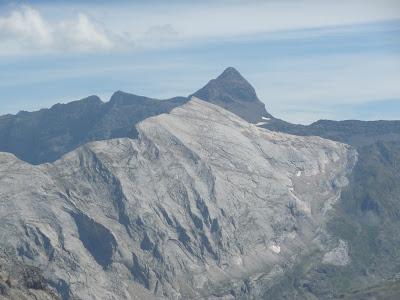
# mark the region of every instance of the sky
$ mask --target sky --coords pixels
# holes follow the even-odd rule
[[[163,99],[180,95],[189,95],[220,74],[226,67],[233,66],[254,86],[260,99],[264,102],[268,111],[275,116],[291,122],[306,124],[322,119],[361,119],[365,120],[386,119],[400,119],[400,0],[338,0],[334,1],[296,0],[262,1],[251,0],[197,1],[80,1],[74,0],[10,1],[0,0],[0,114],[15,113],[21,110],[31,111],[83,98],[95,94],[105,101],[117,90]]]

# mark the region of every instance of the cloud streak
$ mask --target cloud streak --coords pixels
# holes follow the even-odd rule
[[[78,51],[109,50],[115,47],[115,39],[104,27],[88,18],[85,14],[78,14],[76,18],[72,20],[65,20],[51,23],[44,19],[38,11],[28,6],[23,6],[18,9],[11,12],[8,16],[0,17],[0,53],[6,54],[33,53],[38,52],[42,53],[53,52]]]
[[[65,101],[97,93],[108,95],[116,89],[161,98],[192,93],[228,66],[234,66],[254,85],[259,96],[273,115],[293,122],[308,123],[320,118],[392,118],[391,110],[377,109],[387,107],[386,99],[400,99],[399,79],[400,75],[400,3],[396,0],[375,0],[319,1],[301,0],[263,1],[251,0],[247,1],[231,0],[196,2],[173,0],[167,3],[158,0],[157,4],[146,2],[122,1],[117,5],[108,2],[78,1],[71,2],[53,1],[36,1],[34,6],[0,6],[0,113],[44,107],[59,101]],[[396,106],[391,105],[393,111],[397,113]],[[376,104],[362,106],[367,102]]]
[[[185,47],[195,44],[242,38],[253,38],[268,33],[326,27],[334,27],[355,24],[400,19],[400,5],[397,0],[347,0],[329,1],[301,0],[297,1],[237,1],[192,3],[171,1],[167,4],[160,2],[155,8],[153,4],[138,4],[127,2],[120,5],[106,4],[96,5],[90,2],[81,4],[46,4],[33,7],[25,6],[15,8],[7,14],[0,15],[0,54],[12,54],[60,52],[138,51],[155,48]]]

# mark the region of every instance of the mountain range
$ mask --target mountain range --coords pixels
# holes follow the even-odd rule
[[[0,297],[20,299],[148,299],[397,299],[399,294],[400,250],[400,121],[318,121],[308,126],[288,123],[269,114],[252,86],[231,66],[191,96],[159,100],[117,91],[105,104],[96,96],[34,112],[0,116],[0,219],[2,223],[0,249]]]

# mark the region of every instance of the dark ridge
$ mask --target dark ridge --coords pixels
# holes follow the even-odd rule
[[[151,102],[155,100],[157,101],[159,100],[149,98],[144,96],[141,96],[133,94],[126,93],[121,91],[116,91],[111,97],[109,103],[115,105],[122,105],[143,104],[147,102]]]
[[[92,141],[126,137],[137,138],[136,124],[149,117],[168,112],[189,100],[183,97],[177,97],[165,100],[159,100],[130,94],[119,91],[114,94],[109,102],[103,103],[98,96],[92,96],[65,104],[57,104],[48,109],[44,109],[33,112],[21,112],[16,115],[7,115],[0,117],[0,152],[11,152],[20,159],[32,164],[38,164],[55,161],[65,154],[88,142]]]
[[[378,121],[370,121],[348,120],[340,121],[324,120],[320,120],[308,125],[294,124],[277,119],[273,119],[261,126],[267,129],[279,132],[283,132],[296,135],[307,136],[318,136],[332,140],[346,143],[356,147],[371,145],[379,141],[383,141],[400,140],[400,121],[386,121],[382,120]]]

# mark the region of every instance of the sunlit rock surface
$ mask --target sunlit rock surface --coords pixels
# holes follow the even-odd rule
[[[177,299],[200,298],[257,298],[304,255],[316,249],[326,253],[336,253],[341,244],[326,233],[325,225],[330,216],[331,208],[340,195],[341,190],[347,183],[346,176],[355,163],[356,153],[350,146],[316,137],[302,137],[268,131],[248,122],[215,105],[194,98],[186,104],[168,113],[146,119],[137,125],[138,140],[118,139],[94,142],[81,147],[53,163],[34,166],[21,161],[10,154],[0,153],[0,245],[13,248],[20,259],[43,270],[43,276],[52,288],[64,299],[139,299],[164,298]],[[343,262],[342,256],[327,254],[329,262]]]

